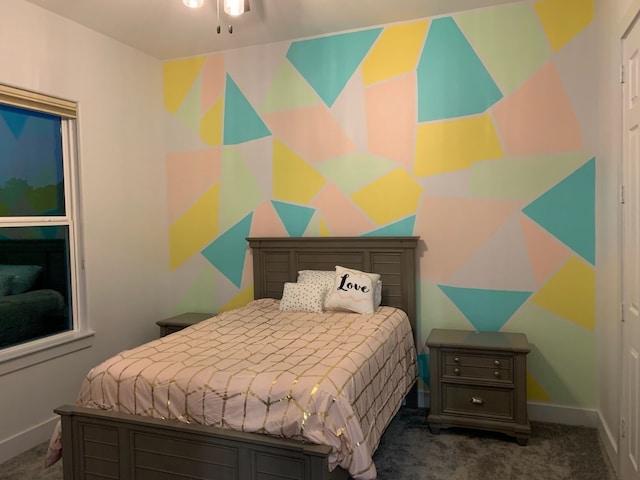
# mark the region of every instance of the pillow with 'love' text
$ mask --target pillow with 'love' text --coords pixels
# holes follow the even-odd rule
[[[363,314],[373,314],[375,309],[375,293],[377,282],[381,279],[379,274],[363,272],[358,270],[346,268],[341,266],[336,266],[336,275],[333,286],[327,297],[325,304],[325,310],[347,310]]]

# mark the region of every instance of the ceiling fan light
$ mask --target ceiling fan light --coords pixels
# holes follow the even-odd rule
[[[238,16],[244,13],[245,9],[244,4],[244,0],[224,0],[224,12],[231,16]]]
[[[190,8],[199,8],[203,6],[204,0],[183,0],[184,5]]]

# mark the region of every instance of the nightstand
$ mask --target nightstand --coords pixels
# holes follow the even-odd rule
[[[462,427],[501,432],[514,437],[519,445],[527,445],[530,433],[527,408],[526,357],[530,349],[526,335],[519,333],[491,332],[480,332],[460,330],[433,329],[426,343],[430,350],[430,369],[431,381],[430,396],[431,404],[427,422],[432,432],[438,434],[441,428]]]
[[[162,320],[157,321],[156,323],[160,328],[160,334],[162,338],[167,335],[181,330],[191,325],[198,323],[203,320],[210,318],[216,314],[187,312]]]

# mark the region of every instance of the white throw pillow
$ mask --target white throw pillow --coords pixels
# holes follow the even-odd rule
[[[326,289],[323,285],[308,283],[298,283],[286,282],[284,285],[282,298],[279,307],[281,311],[300,312],[322,313],[323,309],[323,305],[326,293]]]
[[[327,296],[325,304],[325,309],[330,310],[347,310],[363,314],[373,314],[375,309],[375,292],[377,283],[380,278],[380,274],[369,273],[343,267],[336,265],[336,276],[333,287]]]
[[[336,275],[335,269],[331,271],[315,270],[300,270],[298,272],[297,283],[314,283],[324,285],[328,292],[332,290]],[[382,297],[382,281],[378,280],[376,283],[376,287],[374,295],[374,306],[377,307],[381,305]]]
[[[332,288],[334,283],[336,274],[335,270],[326,271],[318,270],[302,270],[298,272],[297,283],[312,283],[319,284],[325,286],[327,290]]]

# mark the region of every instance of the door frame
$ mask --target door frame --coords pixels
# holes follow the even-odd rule
[[[618,294],[620,307],[619,350],[620,354],[619,358],[620,374],[618,384],[618,404],[617,435],[617,462],[615,469],[618,476],[622,474],[623,451],[621,447],[622,439],[622,429],[621,425],[624,412],[624,380],[623,376],[624,370],[624,342],[623,337],[625,330],[622,316],[624,312],[623,305],[625,283],[624,278],[624,216],[622,200],[619,200],[617,212],[619,245],[619,290]],[[620,65],[624,66],[626,62],[624,55],[624,43],[632,29],[636,26],[640,26],[640,0],[631,0],[631,1],[619,26],[618,56],[620,60]],[[625,133],[624,114],[625,105],[624,86],[621,80],[619,101],[620,111],[620,153],[618,161],[618,189],[621,194],[624,183],[624,160],[625,150],[624,137]],[[628,74],[625,70],[624,75]]]

